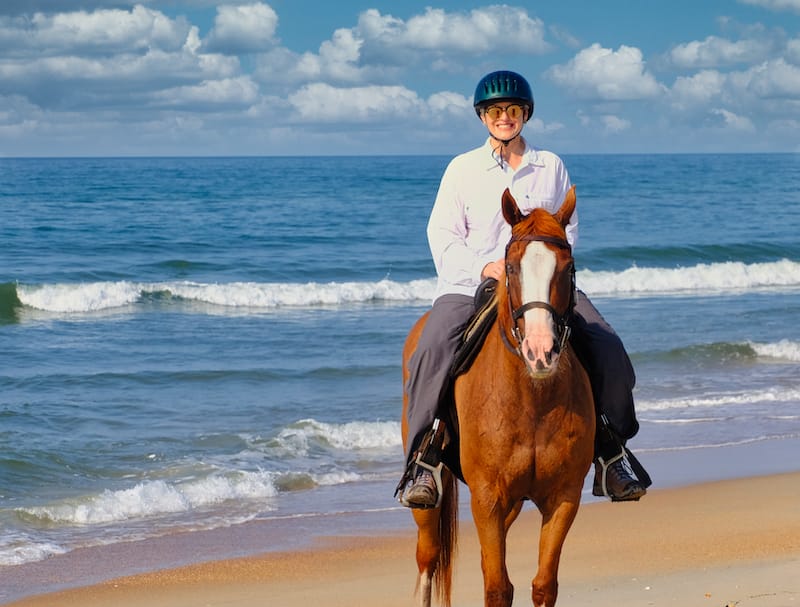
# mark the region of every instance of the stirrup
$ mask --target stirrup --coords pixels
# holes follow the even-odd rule
[[[436,417],[430,431],[425,436],[415,458],[408,466],[394,494],[403,506],[411,508],[428,509],[440,507],[443,497],[443,484],[441,476],[444,465],[441,461],[441,453],[444,440],[444,425],[440,425],[440,419]],[[406,485],[414,478],[417,465],[431,472],[437,491],[437,499],[435,504],[431,506],[414,504],[407,501],[404,496]]]
[[[431,509],[440,507],[443,497],[443,485],[441,477],[443,466],[441,462],[437,465],[433,466],[423,461],[420,454],[412,464],[412,467],[416,469],[417,465],[431,472],[437,492],[437,499],[435,503],[431,505],[421,504],[414,502],[409,502],[405,497],[405,489],[399,493],[398,500],[403,506],[416,509]]]
[[[625,453],[624,449],[616,455],[606,460],[606,459],[599,455],[595,460],[601,465],[601,488],[605,497],[614,500],[608,491],[607,482],[607,471],[610,466],[625,457]]]

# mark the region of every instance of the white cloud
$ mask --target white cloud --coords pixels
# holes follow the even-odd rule
[[[548,77],[557,84],[585,98],[614,101],[647,99],[661,94],[664,89],[646,69],[641,50],[637,48],[621,45],[617,51],[605,48],[596,43],[582,50],[566,64],[553,66],[547,72]]]
[[[727,78],[717,70],[704,70],[689,77],[679,77],[673,85],[670,91],[671,102],[676,109],[689,110],[695,110],[700,106],[706,106],[712,100],[720,96]]]
[[[779,11],[790,10],[788,11],[800,12],[800,0],[739,0],[741,3],[763,7],[772,10]]]
[[[77,2],[73,0],[3,0],[0,4],[0,14],[16,15],[31,14],[38,12],[62,12],[75,10],[77,3],[83,10],[92,10],[104,7],[120,8],[137,4],[146,4],[149,0],[81,0]]]
[[[609,133],[616,133],[624,131],[631,127],[631,122],[627,120],[614,115],[603,115],[601,118],[605,131]]]
[[[210,110],[215,111],[234,108],[247,108],[258,100],[258,87],[249,77],[245,76],[240,77],[206,81],[193,85],[185,86],[162,90],[153,95],[152,100],[155,105],[166,108],[188,108],[194,111]]]
[[[472,10],[468,13],[448,13],[441,9],[427,8],[424,14],[415,16],[399,27],[384,32],[390,35],[389,46],[436,50],[447,50],[470,54],[476,54],[486,52],[491,49],[503,50],[512,48],[521,53],[542,53],[548,50],[549,46],[544,39],[544,25],[540,19],[532,19],[524,9],[503,5]]]
[[[710,68],[738,64],[750,64],[764,60],[769,56],[772,46],[768,40],[751,39],[732,41],[714,36],[709,36],[703,41],[694,41],[674,47],[669,54],[669,58],[674,65],[680,68]]]
[[[69,54],[94,55],[100,56],[122,52],[142,52],[152,49],[171,51],[179,50],[185,42],[191,27],[183,18],[171,19],[160,12],[137,5],[129,11],[114,9],[105,9],[92,12],[80,11],[52,14],[37,13],[29,18],[0,17],[0,55],[6,58],[51,56]]]
[[[33,60],[0,60],[0,93],[21,93],[42,108],[72,107],[105,105],[109,107],[130,105],[132,92],[140,95],[175,86],[187,85],[195,82],[235,76],[240,71],[237,58],[215,55],[197,56],[183,50],[177,53],[149,52],[143,55],[123,54],[106,57],[54,56]]]
[[[78,11],[48,15],[39,12],[30,18],[0,18],[0,39],[15,47],[14,53],[0,53],[0,94],[20,95],[44,110],[111,109],[132,111],[158,97],[158,91],[183,90],[182,87],[209,86],[215,80],[227,81],[242,75],[238,57],[200,52],[198,29],[181,18],[172,19],[159,12],[138,5],[129,10],[105,9],[92,12]],[[218,97],[211,95],[203,103]]]
[[[305,86],[289,96],[288,100],[303,121],[324,122],[341,121],[346,123],[364,122],[417,115],[425,105],[415,92],[401,86],[371,86],[340,88],[321,83],[314,83]]]
[[[526,132],[531,131],[537,134],[548,134],[555,133],[564,129],[565,125],[562,123],[557,121],[548,123],[544,123],[540,118],[534,117],[527,124],[525,128]]]
[[[544,23],[539,19],[531,18],[523,8],[501,5],[476,9],[466,13],[448,13],[442,9],[428,7],[424,14],[414,16],[405,22],[390,16],[384,16],[374,9],[367,10],[359,17],[358,30],[368,40],[374,40],[389,48],[446,51],[470,55],[481,54],[491,50],[512,50],[523,53],[543,53],[550,49],[544,38]]]
[[[583,111],[578,111],[576,116],[583,128],[587,129],[591,129],[595,124],[600,123],[602,132],[609,134],[613,134],[625,131],[631,128],[632,124],[629,120],[625,119],[613,114],[608,114],[590,115]]]
[[[473,111],[472,100],[460,94],[451,92],[440,92],[430,96],[427,102],[429,107],[435,112],[440,113],[451,113],[461,116],[468,115]]]
[[[730,111],[719,108],[711,109],[711,113],[721,118],[726,128],[731,130],[743,132],[753,132],[756,130],[754,125],[750,119],[744,116],[737,115]]]
[[[361,41],[353,36],[352,30],[340,29],[335,32],[331,40],[323,42],[318,53],[305,52],[299,55],[284,47],[279,47],[258,56],[254,75],[260,81],[278,85],[284,90],[296,84],[323,81],[329,83],[351,85],[366,82],[375,77],[381,78],[380,70],[362,66],[359,61]]]
[[[752,94],[762,99],[768,99],[779,98],[796,100],[800,98],[800,66],[789,64],[782,58],[766,62],[742,72],[732,73],[729,78],[732,84],[737,88]]]
[[[354,83],[362,81],[364,72],[358,65],[362,41],[355,36],[352,30],[343,28],[335,31],[331,40],[325,41],[321,44],[318,56],[311,53],[304,53],[297,65],[297,72],[309,79],[322,78],[329,81]]]
[[[524,9],[502,5],[476,9],[469,12],[452,12],[428,7],[423,14],[413,16],[406,20],[383,14],[378,9],[369,9],[360,14],[355,27],[337,29],[330,40],[322,42],[317,53],[294,53],[286,49],[277,49],[261,57],[258,63],[258,77],[265,81],[310,82],[316,80],[337,84],[352,84],[386,80],[399,70],[422,64],[425,70],[447,70],[459,63],[456,58],[480,56],[489,53],[541,54],[551,49],[545,38],[545,29],[542,20],[530,17]]]
[[[254,3],[245,5],[222,5],[218,7],[214,25],[205,42],[206,47],[209,51],[229,54],[252,53],[266,50],[275,45],[274,37],[278,22],[278,15],[269,5],[262,3]]]
[[[390,125],[408,124],[409,120],[417,123],[422,116],[428,125],[441,123],[443,118],[455,116],[461,119],[469,119],[472,109],[471,100],[457,93],[445,91],[436,93],[425,99],[418,96],[416,92],[401,86],[384,86],[376,85],[345,87],[337,87],[323,83],[312,83],[302,87],[288,97],[289,104],[295,109],[297,119],[305,124],[312,123],[327,123],[364,124],[368,123]]]
[[[466,95],[482,72],[505,66],[548,75],[537,83],[537,93],[547,107],[547,124],[536,115],[525,127],[555,149],[588,149],[597,144],[621,149],[625,141],[639,148],[675,145],[680,132],[709,133],[709,148],[730,133],[755,133],[746,144],[775,149],[797,146],[800,109],[800,39],[778,27],[738,22],[736,16],[717,19],[725,34],[697,36],[697,41],[681,43],[656,60],[634,47],[579,46],[571,32],[537,18],[532,9],[503,5],[460,10],[395,8],[402,19],[377,9],[366,10],[348,23],[340,12],[334,26],[314,42],[302,37],[285,43],[278,38],[279,17],[265,0],[12,0],[2,0],[0,8],[0,154],[48,150],[64,153],[95,150],[144,153],[193,149],[238,150],[246,139],[251,153],[286,152],[287,140],[299,154],[309,142],[325,153],[373,149],[390,150],[460,151],[485,133]],[[549,70],[542,55],[553,49],[550,42],[569,54]],[[190,17],[173,16],[184,9]]]
[[[714,116],[717,123],[724,125],[727,130],[735,129],[742,132],[752,132],[756,130],[763,135],[765,125],[771,122],[793,120],[800,110],[800,66],[789,64],[781,58],[768,61],[744,70],[724,73],[716,70],[704,70],[692,76],[677,78],[669,92],[668,98],[674,119],[690,124],[710,115]],[[791,136],[788,131],[782,134],[784,138]]]

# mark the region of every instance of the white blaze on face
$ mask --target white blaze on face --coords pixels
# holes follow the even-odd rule
[[[555,363],[556,357],[552,351],[555,343],[553,318],[550,312],[543,308],[533,308],[524,313],[525,334],[522,345],[522,353],[528,367],[535,373],[547,373]],[[550,283],[556,268],[556,254],[540,242],[531,242],[527,247],[520,264],[521,303],[536,302],[549,303]]]

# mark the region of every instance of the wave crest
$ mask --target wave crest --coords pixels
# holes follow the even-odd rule
[[[800,263],[783,259],[778,261],[760,263],[726,262],[674,268],[632,267],[620,272],[584,270],[578,273],[578,284],[584,290],[594,295],[647,294],[681,295],[691,291],[709,295],[742,291],[755,291],[773,288],[800,288]]]
[[[434,277],[403,282],[386,279],[372,282],[347,282],[261,283],[257,282],[201,283],[185,281],[146,283],[128,281],[31,285],[16,285],[15,291],[2,297],[35,309],[57,313],[88,313],[127,306],[148,300],[175,300],[231,308],[266,310],[290,307],[312,307],[380,303],[414,304],[433,300],[436,284]],[[578,285],[591,296],[670,295],[685,295],[689,293],[708,295],[754,291],[800,289],[800,263],[784,259],[779,261],[747,264],[740,262],[705,264],[679,268],[633,267],[618,272],[583,270],[578,273]]]
[[[315,445],[325,448],[348,451],[353,450],[357,451],[398,447],[401,443],[400,423],[395,421],[387,422],[363,422],[359,421],[336,424],[324,423],[311,418],[298,421],[283,429],[274,441],[276,446],[295,455],[305,455]]]
[[[107,490],[98,495],[56,503],[50,505],[19,509],[16,513],[22,518],[44,524],[79,526],[106,524],[169,514],[181,513],[235,499],[262,499],[277,496],[274,473],[259,471],[211,476],[206,478],[180,483],[157,480],[141,482],[130,488],[113,491]]]

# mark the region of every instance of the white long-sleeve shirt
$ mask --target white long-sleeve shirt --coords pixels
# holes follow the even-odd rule
[[[472,296],[481,282],[481,270],[489,263],[503,258],[512,231],[502,215],[501,196],[508,187],[524,214],[539,206],[555,213],[561,205],[570,187],[570,179],[562,161],[556,154],[530,147],[527,143],[522,162],[516,170],[512,169],[494,153],[491,138],[484,145],[453,158],[443,175],[427,227],[427,235],[438,277],[435,298],[445,294],[457,293]],[[567,228],[567,239],[574,248],[577,240],[578,217],[575,211]]]

